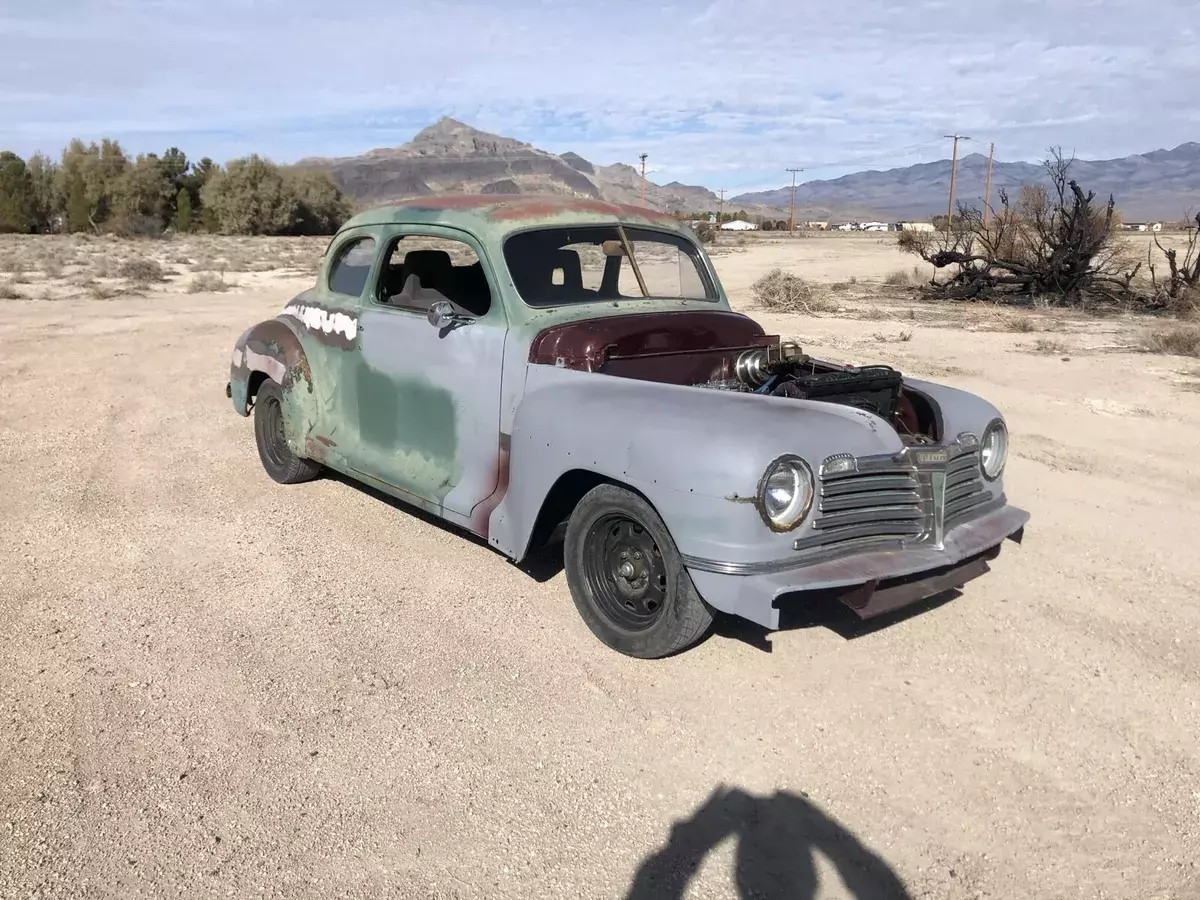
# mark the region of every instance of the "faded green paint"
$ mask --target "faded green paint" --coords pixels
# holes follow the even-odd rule
[[[457,420],[454,399],[449,391],[425,380],[392,376],[357,361],[353,366],[353,390],[345,393],[355,405],[359,434],[356,450],[360,455],[360,465],[384,482],[418,496],[441,503],[458,482],[461,472],[457,457]]]

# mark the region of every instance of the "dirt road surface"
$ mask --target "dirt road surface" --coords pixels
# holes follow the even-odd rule
[[[817,610],[773,636],[731,623],[681,657],[650,663],[619,657],[592,638],[573,608],[561,573],[523,572],[483,546],[335,477],[283,488],[262,473],[249,422],[234,414],[223,392],[234,337],[311,281],[266,274],[248,276],[229,294],[152,290],[145,296],[0,302],[0,898],[309,897],[678,897],[1179,898],[1200,896],[1200,552],[1200,403],[1194,361],[1114,351],[1124,324],[1036,318],[1045,335],[927,316],[926,306],[874,306],[848,293],[845,312],[815,317],[754,315],[834,359],[880,360],[984,394],[1006,410],[1013,433],[1008,495],[1033,513],[1023,548],[1008,545],[989,576],[882,628],[857,628],[835,609]],[[716,260],[740,307],[749,309],[752,280],[775,264],[831,282],[865,270],[873,279],[904,263],[891,248],[864,240],[838,262],[825,242],[748,249]]]

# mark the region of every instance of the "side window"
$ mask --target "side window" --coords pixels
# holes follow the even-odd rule
[[[376,241],[370,237],[362,237],[345,245],[339,252],[331,267],[328,280],[329,291],[353,297],[360,296],[365,286],[375,257]]]
[[[394,240],[380,275],[381,281],[377,295],[381,303],[403,309],[425,312],[435,302],[448,299],[461,314],[481,317],[487,313],[491,304],[491,296],[481,260],[469,245],[456,239],[421,235],[406,235]]]

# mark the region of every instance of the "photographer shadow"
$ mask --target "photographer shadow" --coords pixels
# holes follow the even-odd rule
[[[833,864],[850,895],[860,900],[911,900],[902,880],[878,855],[862,844],[856,836],[803,797],[781,790],[765,798],[722,786],[717,788],[691,817],[672,826],[667,844],[641,862],[625,900],[680,900],[708,854],[728,836],[737,838],[735,882],[740,897],[758,900],[808,900],[816,897],[818,879],[814,856],[818,850]]]

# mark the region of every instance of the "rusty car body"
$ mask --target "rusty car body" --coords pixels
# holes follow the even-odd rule
[[[343,225],[326,249],[314,286],[293,298],[278,316],[247,328],[233,348],[227,395],[238,414],[253,417],[260,457],[271,478],[286,483],[309,480],[325,466],[469,530],[515,562],[561,537],[568,587],[582,617],[600,640],[628,655],[661,658],[701,639],[718,610],[778,629],[781,607],[832,595],[866,618],[942,592],[983,574],[1007,538],[1020,543],[1029,514],[1007,502],[1002,481],[1008,438],[1003,415],[985,399],[959,389],[903,376],[887,366],[852,367],[812,357],[732,308],[708,256],[687,225],[644,208],[556,197],[440,196],[364,211]]]

